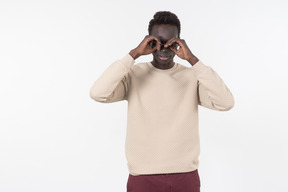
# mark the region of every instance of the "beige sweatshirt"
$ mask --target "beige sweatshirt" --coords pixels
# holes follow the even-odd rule
[[[198,123],[198,105],[200,105],[214,110],[223,111],[231,109],[234,105],[234,99],[232,94],[223,81],[213,69],[199,61],[194,65],[189,67],[176,63],[172,68],[164,70],[156,68],[149,62],[139,63],[134,65],[135,61],[128,53],[123,58],[114,62],[103,72],[90,89],[90,97],[98,102],[109,103],[124,100],[128,101],[127,127],[126,134],[125,151],[128,169],[131,175],[145,175],[167,173],[176,173],[193,171],[198,168],[199,164],[200,145]]]

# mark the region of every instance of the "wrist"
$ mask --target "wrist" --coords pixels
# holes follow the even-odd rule
[[[135,50],[134,49],[129,52],[129,53],[135,61],[139,56]]]
[[[189,58],[188,61],[192,66],[196,64],[199,60],[198,58],[194,56],[194,57]]]

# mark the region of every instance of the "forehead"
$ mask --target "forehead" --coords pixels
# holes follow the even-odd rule
[[[151,31],[151,35],[158,37],[160,40],[167,41],[172,38],[174,37],[178,37],[178,30],[176,26],[167,24],[163,24],[159,25],[155,25],[153,26]]]

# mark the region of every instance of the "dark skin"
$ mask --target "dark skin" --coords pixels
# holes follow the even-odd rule
[[[176,55],[180,58],[188,61],[192,66],[196,64],[199,60],[191,51],[184,40],[179,38],[178,34],[178,30],[176,26],[167,24],[163,24],[159,25],[154,25],[151,31],[151,34],[146,36],[138,46],[134,49],[129,52],[135,61],[139,57],[143,55],[153,54],[153,60],[151,63],[157,68],[165,70],[170,68],[174,66],[175,62],[174,61],[174,56]]]

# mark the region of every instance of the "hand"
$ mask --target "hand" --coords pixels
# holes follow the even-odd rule
[[[159,51],[160,49],[161,42],[157,37],[153,36],[147,35],[142,41],[135,49],[131,50],[129,54],[135,59],[136,59],[142,55],[146,55],[150,54],[158,49]]]
[[[187,45],[185,41],[185,40],[177,38],[173,37],[175,38],[170,39],[164,46],[165,48],[169,47],[176,55],[182,59],[187,60],[192,66],[198,62],[199,60],[191,51]],[[177,49],[177,45],[179,46]]]

